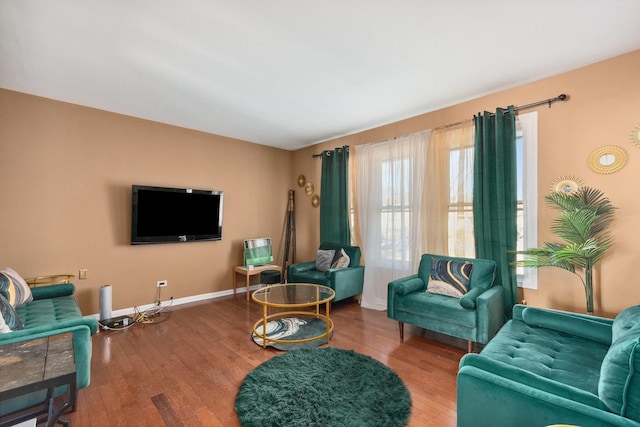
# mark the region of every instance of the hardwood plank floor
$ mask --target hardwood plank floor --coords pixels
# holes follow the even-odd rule
[[[150,324],[137,324],[127,330],[115,331],[102,331],[93,338],[92,378],[90,386],[79,391],[77,411],[68,415],[74,426],[102,427],[109,426],[239,426],[234,409],[235,396],[246,374],[263,362],[282,352],[271,349],[262,349],[250,339],[249,332],[261,313],[257,303],[246,301],[244,294],[232,297],[168,308]],[[400,342],[397,322],[387,318],[386,313],[362,308],[350,300],[333,303],[331,314],[335,324],[334,335],[329,346],[350,349],[375,358],[391,368],[402,378],[411,394],[413,405],[409,426],[456,426],[455,383],[459,360],[465,354],[466,342],[454,340],[443,343],[445,337],[430,335],[418,328],[405,326],[405,342]]]

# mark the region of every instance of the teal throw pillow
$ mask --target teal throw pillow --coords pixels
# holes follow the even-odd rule
[[[640,325],[636,325],[618,338],[610,347],[602,362],[598,387],[598,395],[610,411],[640,423]]]
[[[614,320],[612,327],[612,342],[614,342],[622,335],[635,326],[640,324],[640,305],[636,305],[628,308],[619,313]]]
[[[427,286],[427,292],[460,298],[467,293],[470,278],[473,266],[471,262],[434,257],[432,257],[430,274]]]

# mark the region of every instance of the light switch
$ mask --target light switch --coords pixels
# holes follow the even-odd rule
[[[87,277],[87,269],[80,269],[79,272],[79,279],[82,280],[86,279]]]

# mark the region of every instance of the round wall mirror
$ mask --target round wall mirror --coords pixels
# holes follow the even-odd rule
[[[305,186],[305,191],[308,196],[309,196],[313,195],[314,191],[314,186],[312,182],[307,182]]]
[[[626,165],[628,158],[628,154],[622,147],[616,146],[603,146],[593,151],[590,156],[588,162],[589,167],[595,172],[602,174],[608,174],[616,172],[621,169]]]

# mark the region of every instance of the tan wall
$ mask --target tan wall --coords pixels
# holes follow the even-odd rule
[[[88,280],[76,280],[78,301],[84,314],[98,313],[99,287],[108,283],[113,286],[113,310],[155,302],[156,281],[166,279],[170,283],[162,292],[163,299],[191,296],[232,288],[231,266],[242,263],[242,242],[244,238],[272,236],[276,251],[280,246],[291,174],[290,162],[292,154],[286,151],[9,91],[0,89],[0,237],[0,268],[10,266],[26,277],[56,273],[78,274],[80,268],[88,268]],[[223,240],[215,242],[130,246],[131,184],[223,190],[224,194]]]
[[[566,93],[571,97],[567,102],[553,104],[552,108],[538,107],[539,147],[539,242],[555,240],[548,227],[556,214],[544,204],[543,198],[556,178],[566,175],[574,175],[582,178],[586,185],[601,189],[618,209],[612,235],[616,244],[598,268],[596,290],[596,314],[610,317],[630,305],[640,303],[640,288],[637,284],[635,269],[640,263],[640,200],[637,187],[640,182],[640,148],[632,145],[629,135],[632,128],[640,124],[640,50],[556,76],[486,96],[437,111],[344,137],[295,152],[293,161],[292,178],[302,174],[313,180],[319,194],[320,159],[312,159],[311,154],[343,145],[353,146],[387,139],[464,120],[483,110],[494,111],[496,107],[527,104]],[[539,287],[537,291],[525,290],[523,297],[532,305],[585,312],[584,290],[579,279],[567,272],[553,269],[541,269],[539,276]],[[319,242],[319,216],[299,187],[296,196],[304,200],[297,216],[299,258],[312,258]],[[604,145],[620,145],[629,152],[629,161],[626,167],[613,175],[599,175],[587,168],[587,158],[594,149]]]

